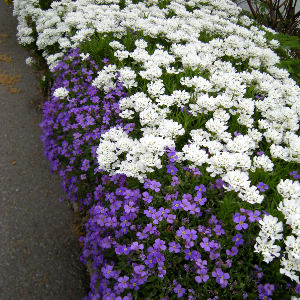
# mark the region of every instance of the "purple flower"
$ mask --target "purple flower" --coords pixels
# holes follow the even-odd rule
[[[156,209],[155,209],[151,206],[146,210],[144,210],[144,213],[146,216],[151,218],[152,217],[152,213],[153,215],[156,211]]]
[[[101,269],[102,273],[106,279],[110,279],[108,278],[114,277],[114,276],[116,273],[117,272],[113,270],[113,266],[109,265],[107,265]]]
[[[172,181],[171,185],[174,186],[178,185],[179,184],[179,180],[178,177],[174,176],[172,177]]]
[[[101,60],[103,61],[102,62],[106,64],[109,63],[110,60],[106,58],[105,58]]]
[[[136,251],[141,250],[145,247],[143,246],[145,245],[141,244],[139,246],[138,242],[134,242],[132,243],[130,248],[132,249],[130,250]]]
[[[265,192],[265,190],[267,190],[269,188],[268,185],[264,184],[263,182],[259,182],[257,185],[257,187],[261,192]]]
[[[192,260],[194,259],[196,255],[196,251],[194,251],[196,250],[192,251],[189,249],[185,249],[184,251],[185,255],[186,253],[185,260]]]
[[[292,175],[294,179],[299,179],[300,177],[300,175],[297,175],[297,171],[292,171],[294,172],[290,172],[289,174],[291,177]]]
[[[142,239],[146,239],[148,236],[149,235],[143,232],[137,232],[137,234],[136,234],[139,239],[141,240]]]
[[[173,224],[174,220],[176,219],[176,215],[170,214],[168,214],[167,218],[167,222],[171,224]]]
[[[153,221],[153,224],[158,224],[160,220],[161,221],[163,220],[162,213],[160,211],[156,211],[158,212],[153,213],[151,217],[152,217]]]
[[[177,245],[175,241],[173,241],[169,243],[169,252],[172,253],[172,252],[179,253],[181,248],[179,242]]]
[[[168,157],[169,157],[171,162],[176,162],[174,161],[178,159],[178,157],[176,155],[176,150],[175,152],[173,147],[171,150],[171,151],[168,152]]]
[[[227,273],[223,273],[221,269],[220,268],[216,268],[216,271],[213,271],[212,274],[213,277],[216,277],[216,282],[220,284],[223,288],[227,286],[228,282],[227,279],[231,278],[229,277],[231,276]]]
[[[202,241],[200,244],[200,245],[204,250],[209,252],[210,251],[213,246],[214,248],[214,242],[212,241],[210,242],[208,238],[204,237],[206,238],[202,238],[203,243]]]
[[[152,223],[148,223],[150,224],[147,224],[143,231],[145,233],[149,232],[150,234],[154,234],[155,230],[156,232],[157,227],[155,225],[154,227]]]
[[[295,292],[298,294],[300,294],[300,284],[297,284],[296,289],[295,287]]]
[[[213,230],[215,231],[216,235],[221,236],[219,235],[225,234],[225,230],[223,229],[222,228],[220,225],[216,225],[214,229]]]
[[[196,240],[197,238],[197,231],[193,229],[189,230],[189,228],[186,232],[186,234],[189,239]]]
[[[138,290],[139,288],[138,284],[137,283],[136,279],[130,279],[129,289],[130,288],[131,289]]]
[[[118,278],[119,286],[122,288],[126,288],[124,289],[128,288],[128,284],[127,282],[129,278],[130,277],[125,276],[124,277],[120,277]]]
[[[166,274],[166,270],[164,269],[162,268],[164,267],[158,267],[158,271],[159,271],[158,277],[161,278]]]
[[[207,269],[201,268],[203,269],[198,269],[197,272],[199,275],[200,276],[196,276],[195,279],[197,283],[201,283],[202,281],[205,282],[209,279],[209,276],[205,274],[207,274]]]
[[[210,259],[212,260],[216,259],[220,257],[220,253],[216,252],[210,251]]]
[[[153,196],[152,196],[147,192],[145,192],[141,195],[143,195],[143,199],[147,204],[148,202],[148,204],[152,202]]]
[[[158,182],[154,180],[150,182],[150,189],[154,190],[155,192],[159,192],[160,190],[161,184]]]
[[[146,261],[145,259],[145,264],[147,264],[149,268],[154,268],[154,264],[157,262],[153,254],[149,254],[147,257]]]
[[[205,266],[207,265],[207,261],[205,260],[201,260],[201,258],[197,258],[195,261],[197,266],[200,268],[207,268]]]
[[[202,184],[198,186],[195,186],[195,190],[198,192],[205,192],[206,191],[206,187]]]
[[[178,298],[181,298],[182,297],[186,290],[185,288],[181,288],[181,285],[179,284],[174,288],[174,292],[177,294]]]
[[[153,244],[154,249],[158,250],[162,250],[162,251],[166,249],[165,242],[163,240],[157,239],[156,238],[154,245]]]
[[[228,250],[226,250],[226,254],[230,256],[235,256],[238,252],[237,247],[233,246],[231,250],[226,249]]]
[[[135,202],[131,201],[129,201],[128,205],[126,204],[124,205],[124,209],[126,213],[135,212],[137,211],[137,209],[135,205]]]
[[[185,211],[189,211],[191,209],[191,205],[189,201],[186,199],[182,199],[182,206]]]
[[[225,182],[221,179],[217,179],[216,182],[216,187],[220,189],[225,185]]]
[[[243,244],[244,240],[242,239],[242,235],[240,234],[236,234],[232,239],[232,241],[235,241],[235,246],[239,246],[239,245]]]
[[[197,192],[197,196],[195,198],[194,196],[194,201],[200,205],[201,205],[203,206],[207,200],[207,198],[202,197],[202,196],[201,192]]]
[[[211,223],[217,224],[218,222],[218,221],[215,215],[212,215],[210,219],[209,220],[209,224],[213,224]]]
[[[131,249],[132,248],[125,246],[127,245],[123,245],[120,250],[120,253],[124,253],[125,255],[129,254],[129,253]]]
[[[257,222],[262,219],[259,217],[260,213],[260,212],[256,210],[254,213],[251,211],[248,212],[248,217],[249,215],[248,221],[251,222],[257,221]]]
[[[240,133],[235,131],[234,134],[236,136],[243,135]]]
[[[175,166],[171,166],[167,165],[167,173],[171,174],[172,176],[175,175],[178,170]]]
[[[172,204],[172,209],[174,210],[178,209],[182,209],[182,205],[181,201],[173,201]]]
[[[264,154],[264,151],[260,151],[256,153],[258,154],[257,155],[261,156],[262,155]]]
[[[238,216],[233,219],[234,222],[238,224],[235,227],[235,229],[240,230],[243,228],[243,229],[247,229],[248,228],[248,224],[243,222],[246,220],[246,217],[242,215],[243,216]]]
[[[186,235],[186,229],[184,227],[180,227],[178,231],[177,229],[176,235],[180,237],[181,236]]]

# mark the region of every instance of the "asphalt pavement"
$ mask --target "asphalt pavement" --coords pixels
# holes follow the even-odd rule
[[[62,190],[60,176],[50,173],[50,165],[44,154],[43,146],[40,139],[41,131],[39,124],[42,120],[42,111],[38,107],[41,102],[41,94],[37,88],[38,82],[32,68],[25,64],[25,59],[29,56],[27,52],[19,46],[16,36],[17,19],[12,16],[13,5],[6,5],[4,1],[0,0],[0,300],[35,300],[39,299],[72,300],[82,299],[88,293],[87,272],[85,267],[79,260],[81,251],[73,224],[73,214],[67,202],[58,202],[59,197],[67,198]]]

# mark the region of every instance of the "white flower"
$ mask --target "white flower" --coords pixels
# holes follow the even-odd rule
[[[224,188],[227,190],[230,191],[234,191],[238,192],[238,191],[247,189],[250,185],[249,176],[247,172],[243,172],[239,170],[235,170],[233,171],[229,171],[224,175],[222,175],[222,180],[229,184],[229,186]]]
[[[28,57],[27,59],[26,57],[25,63],[29,66],[33,66],[34,64],[34,59],[32,57]]]
[[[277,186],[277,190],[282,197],[289,199],[296,199],[300,197],[300,183],[297,181],[293,181],[288,179],[284,180],[281,179],[280,183]]]
[[[86,60],[89,56],[90,58],[90,54],[89,53],[83,54],[85,53],[81,53],[80,56],[82,61]]]
[[[53,93],[53,96],[56,97],[61,98],[59,99],[64,99],[68,97],[69,93],[69,92],[66,88],[62,87],[59,87],[61,88],[57,88]]]

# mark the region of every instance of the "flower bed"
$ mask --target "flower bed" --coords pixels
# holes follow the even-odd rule
[[[63,187],[70,201],[78,203],[81,210],[87,210],[90,218],[86,224],[86,235],[79,240],[85,244],[81,259],[85,263],[91,260],[95,271],[91,279],[91,292],[85,299],[251,299],[296,299],[300,291],[299,277],[300,265],[300,189],[299,178],[300,146],[299,129],[300,107],[300,89],[287,71],[276,66],[280,59],[276,52],[279,45],[273,30],[257,26],[247,17],[240,15],[240,9],[231,1],[147,1],[141,2],[69,1],[53,2],[49,10],[42,10],[37,1],[19,1],[14,2],[15,12],[19,20],[18,34],[21,44],[38,48],[46,59],[54,79],[50,100],[43,106],[44,118],[41,125],[46,157],[51,161],[51,171],[57,171],[63,178]]]

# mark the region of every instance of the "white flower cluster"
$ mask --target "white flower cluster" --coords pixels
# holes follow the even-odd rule
[[[281,267],[280,272],[300,284],[299,276],[295,273],[300,271],[300,186],[299,182],[290,180],[281,180],[277,187],[278,192],[284,199],[278,205],[277,209],[282,212],[286,220],[286,224],[292,229],[292,235],[287,236],[284,241],[286,250],[284,253],[288,256],[283,255],[281,258]],[[261,228],[259,235],[256,239],[255,252],[260,252],[264,256],[264,260],[268,263],[276,257],[280,257],[280,246],[274,245],[275,239],[282,240],[283,236],[280,232],[284,231],[282,222],[278,222],[277,218],[269,215],[264,217],[264,219],[259,221]]]
[[[25,59],[25,63],[29,66],[32,66],[34,63],[34,59],[31,57],[29,57]]]
[[[102,169],[110,169],[112,174],[120,173],[129,176],[137,177],[142,183],[146,177],[145,172],[153,172],[155,167],[156,168],[160,169],[162,166],[160,157],[164,154],[165,146],[174,147],[175,145],[173,140],[167,137],[166,138],[145,133],[143,137],[139,140],[133,140],[122,128],[113,128],[102,136],[102,140],[97,150],[99,167]],[[123,156],[124,160],[120,161],[118,156]]]
[[[56,97],[61,98],[59,99],[64,99],[68,97],[69,93],[69,92],[66,88],[62,87],[59,87],[61,88],[57,88],[53,93],[53,96]]]

